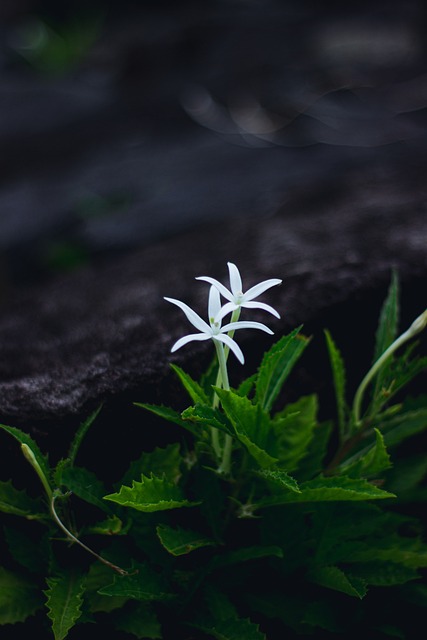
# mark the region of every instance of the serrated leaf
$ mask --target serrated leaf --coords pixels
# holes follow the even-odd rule
[[[260,500],[253,505],[255,509],[263,507],[274,506],[295,502],[355,501],[394,498],[394,495],[371,484],[366,479],[355,479],[347,477],[321,477],[300,484],[300,493],[292,492],[288,492],[278,495],[274,495]]]
[[[47,597],[46,605],[48,609],[48,616],[52,622],[52,630],[56,640],[63,640],[68,634],[71,628],[76,624],[82,613],[81,607],[83,602],[84,584],[83,576],[79,572],[73,571],[63,571],[57,577],[47,579],[48,589],[44,592]]]
[[[173,409],[162,405],[156,405],[145,403],[134,403],[134,405],[149,411],[162,418],[168,421],[176,424],[191,432],[194,436],[200,436],[199,430],[190,422],[185,421],[181,418],[181,414]]]
[[[209,635],[217,640],[266,640],[265,636],[259,629],[259,625],[255,624],[248,619],[242,619],[231,618],[233,619],[219,621],[211,620],[201,620],[196,623],[191,625]]]
[[[42,507],[42,503],[38,500],[32,498],[27,494],[25,490],[19,490],[14,487],[11,480],[6,482],[0,481],[0,511],[10,514],[25,517],[29,519],[41,519],[47,517],[47,513],[43,513]]]
[[[174,364],[169,364],[178,377],[194,403],[209,404],[209,399],[204,390],[196,381],[192,379],[190,375],[186,373],[183,369],[178,366]]]
[[[320,567],[315,567],[311,569],[307,576],[309,580],[321,586],[338,591],[357,598],[361,599],[367,594],[367,587],[366,583],[363,579],[346,574],[343,570],[335,566],[324,566]]]
[[[115,573],[112,583],[103,587],[98,591],[101,595],[116,596],[141,601],[159,601],[168,600],[173,597],[168,588],[162,576],[156,573],[145,564],[138,564],[126,575],[120,576]]]
[[[80,498],[106,512],[111,514],[111,507],[103,500],[106,490],[103,484],[94,473],[84,468],[74,467],[65,467],[62,471],[62,484]]]
[[[197,405],[190,407],[183,411],[181,415],[184,420],[189,421],[203,428],[214,428],[231,435],[233,432],[232,428],[226,416],[217,409],[210,406],[197,404]]]
[[[173,483],[163,478],[159,478],[155,476],[147,477],[142,474],[140,483],[134,480],[131,487],[123,485],[118,493],[111,494],[104,496],[104,500],[109,500],[123,506],[133,508],[139,511],[150,512],[173,509],[183,507],[190,507],[201,503],[197,502],[191,502],[185,499],[181,489]]]
[[[236,390],[237,395],[248,397],[250,393],[254,387],[255,384],[257,379],[257,374],[253,374],[253,375],[242,381],[239,386]]]
[[[317,396],[313,394],[309,396],[303,396],[293,403],[288,404],[283,410],[275,415],[272,421],[276,438],[274,453],[279,461],[279,465],[290,473],[294,472],[298,467],[299,463],[307,453],[312,439],[317,422],[317,417],[318,403]]]
[[[7,624],[14,624],[18,622],[23,622],[37,611],[43,604],[43,599],[42,594],[38,586],[26,578],[16,573],[10,571],[0,566],[0,625]]]
[[[158,525],[156,529],[157,535],[162,545],[171,555],[176,556],[185,555],[199,548],[209,546],[215,546],[215,542],[212,540],[196,532],[181,528],[181,527],[174,528],[164,524]]]
[[[397,273],[393,271],[386,298],[381,309],[380,316],[375,338],[375,348],[373,361],[375,362],[395,339],[397,336],[399,316],[399,283]]]
[[[377,477],[384,471],[392,466],[391,460],[384,443],[384,438],[382,434],[378,429],[374,429],[375,435],[375,443],[370,447],[361,451],[355,456],[340,466],[340,473],[347,475],[354,478],[360,477],[371,478]]]
[[[145,603],[138,603],[136,607],[131,608],[119,611],[114,616],[114,625],[116,629],[132,635],[141,640],[161,640],[163,637],[160,624],[154,611]]]
[[[86,420],[81,423],[76,432],[71,443],[68,456],[67,461],[70,466],[73,466],[78,452],[82,442],[89,429],[92,425],[98,416],[103,406],[101,405],[90,414]]]
[[[257,473],[258,476],[263,478],[268,481],[270,485],[280,490],[287,490],[295,492],[300,493],[301,491],[296,480],[291,476],[284,471],[279,469],[265,469],[258,472]]]
[[[274,402],[287,378],[298,360],[309,343],[309,339],[299,334],[300,326],[288,335],[283,337],[271,347],[269,351],[265,354],[258,371],[256,386],[255,402],[261,405],[264,410],[270,411]]]
[[[179,443],[172,443],[163,448],[156,448],[150,452],[143,452],[141,456],[136,460],[132,462],[122,480],[121,484],[126,485],[130,483],[136,478],[140,478],[142,474],[146,476],[153,474],[159,477],[165,477],[167,480],[176,484],[179,480],[181,476],[181,466],[182,460]]]
[[[42,454],[38,446],[34,440],[26,433],[17,428],[8,426],[6,425],[0,424],[0,429],[2,429],[14,437],[21,445],[24,444],[30,449],[34,456],[47,481],[49,481],[51,473],[47,460],[47,457]]]
[[[242,397],[231,391],[215,388],[223,409],[227,416],[234,430],[235,435],[261,467],[268,467],[277,462],[277,458],[273,457],[265,448],[272,433],[270,418],[260,405],[254,405],[247,397]]]
[[[348,409],[345,395],[346,391],[346,372],[344,362],[342,356],[333,339],[329,331],[325,329],[326,342],[333,376],[337,409],[338,425],[341,436],[342,439],[345,434],[346,426],[346,422],[348,414]]]

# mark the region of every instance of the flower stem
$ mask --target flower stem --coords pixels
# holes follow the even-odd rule
[[[361,426],[361,414],[363,397],[367,387],[373,378],[385,363],[393,354],[397,349],[424,329],[427,325],[427,309],[421,315],[416,318],[409,328],[394,341],[383,353],[373,365],[363,379],[358,388],[355,395],[353,405],[353,415],[356,428]]]
[[[223,390],[230,390],[227,368],[225,350],[223,344],[216,340],[214,340],[219,364],[219,371],[221,375],[222,385]],[[229,474],[231,466],[232,440],[230,435],[226,434],[225,439],[221,463],[217,472],[227,475]]]

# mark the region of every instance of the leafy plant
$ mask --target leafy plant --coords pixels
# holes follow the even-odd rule
[[[192,340],[213,340],[219,362],[198,382],[176,365],[172,366],[192,402],[183,412],[139,402],[137,406],[184,427],[182,441],[141,453],[130,465],[121,482],[107,488],[93,472],[76,465],[79,448],[98,411],[77,430],[67,457],[52,467],[33,439],[19,429],[1,425],[18,443],[40,480],[44,495],[38,499],[14,487],[12,481],[0,483],[0,510],[14,518],[30,519],[28,534],[7,525],[3,535],[10,554],[0,569],[0,624],[22,623],[44,607],[55,640],[63,640],[76,625],[99,623],[106,617],[118,632],[139,638],[165,639],[214,638],[221,640],[273,640],[298,636],[343,637],[413,637],[415,618],[427,607],[425,522],[416,517],[426,498],[427,463],[417,449],[417,438],[427,430],[427,396],[412,398],[401,393],[419,372],[427,368],[427,359],[414,355],[414,343],[398,351],[427,325],[427,311],[398,337],[398,279],[394,276],[380,317],[373,364],[350,403],[346,387],[347,374],[343,358],[329,331],[325,335],[336,399],[336,419],[319,420],[319,399],[311,393],[287,403],[286,382],[311,341],[298,329],[279,339],[265,354],[256,373],[232,388],[226,367],[229,350],[241,361],[243,356],[233,336],[236,329],[261,328],[259,323],[239,322],[241,307],[258,307],[277,316],[270,306],[253,302],[255,297],[280,281],[266,281],[243,294],[238,269],[229,264],[231,291],[210,278],[209,324],[183,303],[170,299],[201,332],[178,340],[175,349]],[[94,517],[79,532],[76,528],[71,494],[89,506]],[[233,314],[229,325],[220,326],[227,311]],[[229,300],[222,308],[215,290]],[[58,537],[71,544],[79,552],[59,544]]]

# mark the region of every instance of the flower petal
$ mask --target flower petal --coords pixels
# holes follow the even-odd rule
[[[249,301],[259,296],[265,291],[270,288],[279,284],[283,281],[280,279],[269,279],[258,284],[250,288],[244,295],[244,301]]]
[[[222,342],[227,345],[241,363],[244,364],[244,356],[242,351],[239,346],[230,336],[226,335],[220,333],[214,336],[213,339]]]
[[[238,321],[234,322],[224,325],[221,329],[221,333],[239,329],[259,329],[271,335],[274,333],[270,328],[263,324],[258,322],[250,321]]]
[[[190,334],[181,338],[177,341],[175,343],[171,348],[171,352],[175,352],[183,346],[192,341],[204,341],[209,339],[213,336],[202,333],[197,334]]]
[[[280,316],[278,312],[272,307],[271,306],[261,302],[247,301],[249,302],[245,302],[240,306],[247,308],[258,308],[266,311],[270,313],[276,317],[280,319]]]
[[[200,280],[205,281],[214,286],[215,286],[223,297],[230,301],[233,301],[233,296],[231,292],[222,284],[217,280],[213,278],[209,277],[201,276],[203,277],[196,277],[196,280]]]
[[[228,302],[221,308],[215,319],[218,321],[222,321],[223,318],[230,313],[237,309],[240,306],[232,302]]]
[[[172,298],[165,297],[164,299],[169,302],[176,305],[183,311],[192,325],[200,331],[204,333],[208,333],[210,338],[211,329],[209,325],[194,311],[187,305],[183,302]]]
[[[212,285],[209,292],[208,309],[208,313],[209,321],[212,326],[213,321],[220,323],[220,321],[217,317],[221,309],[220,293],[216,287]]]
[[[237,267],[234,263],[228,262],[229,275],[231,292],[233,293],[233,296],[238,296],[236,295],[242,294],[242,282],[241,278],[240,273]]]

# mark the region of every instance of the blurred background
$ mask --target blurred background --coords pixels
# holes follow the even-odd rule
[[[347,176],[361,169],[381,178],[394,172],[423,175],[426,164],[427,104],[427,10],[422,0],[366,2],[317,2],[304,0],[110,0],[62,2],[47,0],[0,0],[0,286],[24,284],[157,241],[205,222],[242,214],[258,221],[284,205],[290,192],[297,188],[309,192],[313,184],[336,182],[345,188]]]

